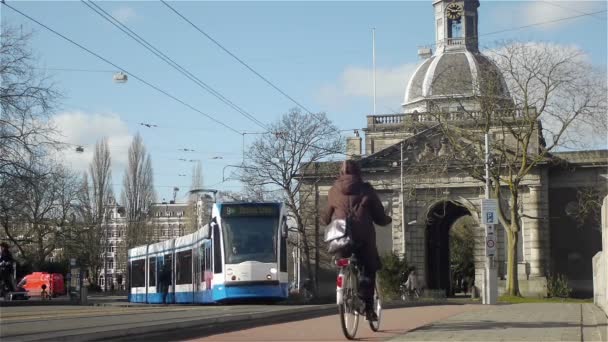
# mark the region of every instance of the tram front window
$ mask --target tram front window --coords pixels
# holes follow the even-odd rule
[[[278,230],[279,217],[233,217],[229,218],[224,218],[222,222],[225,242],[226,264],[236,264],[248,261],[253,261],[269,263],[277,261],[276,246],[276,237]]]

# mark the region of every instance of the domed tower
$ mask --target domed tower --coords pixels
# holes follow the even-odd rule
[[[497,67],[485,56],[479,52],[478,43],[478,0],[434,0],[435,26],[436,34],[435,55],[430,48],[423,48],[419,50],[419,55],[424,59],[417,68],[407,84],[403,105],[404,113],[423,112],[433,111],[438,109],[447,112],[461,109],[472,110],[479,109],[474,97],[482,96],[492,88],[492,96],[510,101],[509,93],[501,73]],[[491,88],[488,82],[492,82]]]

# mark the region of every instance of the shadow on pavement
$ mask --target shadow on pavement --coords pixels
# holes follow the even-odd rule
[[[483,330],[510,329],[525,329],[542,328],[546,329],[551,328],[581,328],[579,327],[588,328],[596,328],[608,326],[607,324],[583,325],[579,323],[561,322],[505,322],[491,321],[486,321],[465,323],[447,323],[433,324],[421,327],[415,330],[418,331],[460,331]]]

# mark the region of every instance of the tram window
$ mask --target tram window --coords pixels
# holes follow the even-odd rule
[[[149,287],[153,287],[156,286],[156,257],[153,257],[149,258]]]
[[[212,261],[211,246],[212,245],[208,244],[206,250],[207,259],[206,257],[207,264],[206,269],[209,271],[213,270],[212,269]]]
[[[279,259],[280,264],[279,268],[280,272],[287,272],[287,241],[286,237],[281,237],[280,240],[280,261]]]
[[[214,273],[222,273],[222,263],[221,242],[219,230],[219,226],[218,225],[214,225],[213,232],[213,248],[214,250],[213,255]]]
[[[176,285],[184,284],[188,284],[192,283],[192,250],[188,250],[186,251],[178,252],[176,255]]]
[[[206,248],[204,244],[202,246],[201,244],[200,255],[200,263],[201,275],[200,280],[203,281],[204,281],[204,276],[206,268],[206,262],[207,264],[206,257]]]
[[[132,283],[131,286],[134,287],[144,287],[145,285],[145,259],[141,259],[137,260],[133,260],[131,264],[131,269],[132,273],[131,278]]]

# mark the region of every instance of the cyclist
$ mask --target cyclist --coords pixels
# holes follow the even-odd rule
[[[8,244],[3,241],[0,245],[0,278],[4,284],[8,289],[9,293],[15,291],[14,281],[13,276],[13,266],[14,260],[10,251]]]
[[[359,295],[365,304],[365,315],[368,320],[379,320],[373,309],[373,301],[376,272],[382,267],[376,244],[376,237],[374,223],[381,225],[387,225],[392,222],[392,218],[386,215],[384,208],[375,190],[369,183],[363,182],[360,168],[357,162],[353,160],[347,160],[342,163],[339,176],[330,190],[328,196],[328,206],[321,218],[322,222],[327,225],[334,219],[347,219],[348,214],[351,224],[350,228],[355,247],[354,252],[362,267],[359,288]]]

